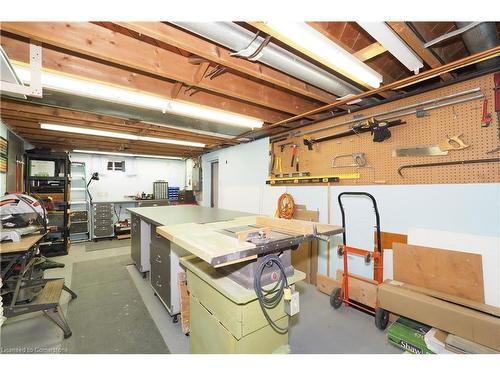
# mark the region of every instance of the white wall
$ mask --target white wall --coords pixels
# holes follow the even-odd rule
[[[86,162],[86,166],[87,182],[93,172],[99,172],[100,179],[91,183],[89,189],[95,201],[127,200],[126,196],[144,192],[149,193],[153,193],[153,182],[157,180],[164,180],[168,181],[170,187],[179,187],[183,189],[185,185],[185,162],[180,160],[176,160],[130,157],[121,157],[92,154],[87,154],[71,153],[71,161]],[[107,171],[107,164],[108,160],[118,161],[125,160],[126,172],[116,171]]]
[[[486,236],[500,237],[500,184],[405,185],[330,186],[331,206],[331,223],[341,225],[341,216],[337,201],[338,193],[346,191],[366,191],[375,196],[379,207],[381,222],[381,229],[388,232],[407,233],[410,228],[422,228]],[[274,215],[277,199],[285,191],[291,193],[296,203],[306,205],[309,210],[319,210],[321,222],[326,223],[328,218],[327,211],[329,188],[325,186],[291,187],[273,187],[265,185],[268,168],[268,138],[220,150],[202,156],[203,178],[203,205],[210,206],[210,162],[219,159],[219,207],[259,214]],[[374,216],[370,201],[364,198],[353,198],[346,202],[348,243],[352,246],[373,249],[373,234]],[[351,271],[372,278],[372,267],[353,259]],[[326,273],[325,245],[320,252],[319,273]],[[331,275],[341,265],[334,251],[331,257]]]
[[[7,174],[5,173],[1,173],[0,171],[0,195],[2,195],[5,193],[6,189],[6,180]],[[0,136],[4,138],[5,139],[7,139],[7,133],[8,129],[4,123],[0,121]]]

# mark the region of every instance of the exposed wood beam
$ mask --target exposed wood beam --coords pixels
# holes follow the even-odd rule
[[[40,121],[50,121],[58,123],[63,122],[69,122],[75,125],[86,125],[90,127],[95,127],[99,125],[104,125],[108,130],[122,131],[129,128],[134,129],[142,129],[149,126],[154,132],[157,135],[169,138],[207,143],[238,143],[229,139],[173,129],[162,127],[157,125],[140,122],[132,123],[129,121],[109,116],[60,108],[10,100],[3,99],[0,103],[1,112],[1,116],[7,118],[11,117],[36,119]]]
[[[108,138],[70,133],[64,133],[37,128],[38,124],[36,122],[8,120],[6,124],[22,137],[33,143],[39,142],[64,143],[70,144],[77,148],[91,148],[97,145],[111,150],[116,150],[122,148],[132,148],[137,151],[143,153],[168,154],[182,156],[203,153],[203,149],[180,147],[175,145],[155,144],[155,147],[151,147],[151,143],[139,141],[121,140],[120,139]]]
[[[207,71],[210,66],[210,62],[206,61],[200,63],[194,75],[193,80],[196,84],[199,84],[204,77]]]
[[[314,111],[316,113],[326,111],[339,106],[344,105],[348,102],[353,100],[360,99],[377,94],[384,91],[396,89],[427,80],[445,73],[483,61],[500,56],[500,45],[495,47],[455,61],[420,73],[416,75],[410,76],[372,90],[358,94],[348,98],[340,100],[328,105],[326,105]],[[314,113],[305,113],[267,126],[262,129],[271,129],[303,118]],[[249,136],[263,130],[259,130],[246,132],[240,136],[242,137]]]
[[[182,82],[173,83],[166,80],[155,78],[151,76],[89,60],[49,48],[45,46],[42,55],[44,68],[67,74],[75,75],[102,82],[117,85],[131,89],[160,95],[188,102],[212,107],[262,119],[269,124],[288,117],[285,113],[265,108],[206,91],[200,91],[194,96],[190,96],[182,91]],[[1,34],[1,43],[10,58],[21,62],[28,63],[29,51],[29,43]]]
[[[387,22],[390,27],[402,38],[409,47],[413,49],[416,54],[428,65],[432,68],[436,68],[442,65],[441,63],[428,49],[424,48],[422,41],[418,37],[408,26],[405,22]],[[444,81],[449,80],[453,78],[450,73],[444,73],[440,76]]]
[[[229,142],[215,141],[213,139],[203,138],[193,138],[187,139],[171,133],[167,134],[152,128],[127,128],[127,131],[115,127],[111,125],[106,125],[73,120],[72,120],[70,125],[92,129],[110,131],[117,131],[121,133],[125,133],[137,135],[142,135],[175,140],[182,140],[205,143],[207,149],[222,144],[236,144],[230,141]],[[20,114],[19,112],[7,111],[4,110],[2,114],[2,119],[7,120],[32,121],[38,123],[44,123],[59,124],[68,126],[68,120],[57,117],[29,114]]]
[[[335,100],[336,96],[262,64],[233,57],[230,54],[231,51],[171,26],[160,22],[117,22],[118,25],[184,50],[213,62],[272,84],[304,96],[323,102],[330,102]]]
[[[386,48],[379,43],[377,42],[376,42],[354,53],[353,55],[361,61],[363,62],[368,60],[381,54],[387,51]]]
[[[254,81],[228,72],[214,80],[203,80],[197,84],[193,81],[194,72],[197,68],[188,62],[186,57],[177,54],[110,30],[106,28],[90,23],[34,22],[6,22],[1,24],[3,30],[64,49],[68,51],[80,53],[87,56],[181,82],[249,102],[293,114],[311,110],[318,107],[318,103],[288,94],[276,88],[264,86]]]
[[[176,99],[177,98],[182,87],[183,86],[182,83],[178,82],[176,82],[173,86],[171,90],[171,97],[172,99]]]

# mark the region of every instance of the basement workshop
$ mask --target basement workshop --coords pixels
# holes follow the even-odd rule
[[[272,13],[256,20],[244,16],[216,22],[172,16],[158,9],[151,21],[132,14],[76,21],[70,12],[57,21],[23,21],[20,13],[0,24],[1,79],[0,206],[1,211],[0,354],[71,354],[388,354],[417,359],[419,354],[491,354],[498,362],[500,350],[500,21],[457,21],[469,15],[439,15],[447,21],[386,21],[394,16],[367,21],[351,12],[351,21],[322,21],[273,20]]]

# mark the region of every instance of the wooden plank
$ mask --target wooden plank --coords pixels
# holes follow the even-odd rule
[[[473,354],[500,354],[500,352],[482,345],[466,339],[452,334],[448,334],[445,340],[445,344],[450,346],[463,352]]]
[[[431,289],[425,288],[410,284],[406,283],[400,283],[401,284],[404,288],[434,297],[439,299],[457,304],[463,306],[468,307],[475,310],[484,312],[489,314],[494,315],[500,318],[500,308],[498,307],[485,304],[481,303],[468,299],[459,297],[449,294],[441,292]],[[393,280],[391,283],[399,283]]]
[[[370,307],[375,307],[377,299],[377,291],[378,285],[371,280],[355,275],[349,275],[349,298]],[[342,270],[337,270],[336,279],[332,279],[324,275],[318,274],[317,277],[317,289],[321,292],[330,295],[335,288],[342,286],[342,277],[343,273]]]
[[[158,22],[117,22],[118,25],[184,50],[213,62],[221,65],[296,93],[323,102],[330,102],[337,98],[333,95],[258,62],[252,62],[230,56],[231,51],[184,31],[164,23]]]
[[[64,279],[58,279],[52,280],[47,282],[43,287],[42,291],[35,301],[36,304],[58,304],[60,299],[64,284]]]
[[[399,281],[449,294],[479,302],[484,304],[484,291],[482,267],[482,256],[477,254],[419,246],[394,243],[393,248],[394,280]]]
[[[189,298],[189,294],[187,285],[186,274],[185,272],[178,272],[178,285],[180,297],[180,312],[182,332],[186,335],[189,333],[190,326],[189,322],[190,322]]]
[[[248,255],[247,250],[252,250],[256,248],[254,244],[249,242],[241,241],[234,237],[221,233],[219,230],[240,227],[238,226],[252,224],[264,227],[269,227],[275,230],[290,232],[294,235],[312,233],[312,226],[316,223],[294,220],[290,220],[269,218],[269,220],[261,216],[250,216],[230,220],[205,224],[188,223],[175,225],[160,226],[156,229],[159,234],[212,265],[216,267],[246,260],[250,258],[240,258],[240,252],[242,257],[247,256],[255,257],[252,255]],[[325,226],[330,230],[339,228],[335,226]],[[217,263],[221,258],[228,259],[223,263]],[[321,235],[321,230],[318,229]]]
[[[354,53],[354,56],[363,62],[381,54],[387,51],[386,48],[379,43],[377,42],[376,42]]]
[[[381,231],[381,242],[382,250],[385,249],[392,249],[393,247],[393,243],[399,243],[406,244],[407,242],[407,235],[403,234],[387,232]],[[377,244],[376,231],[374,231],[374,247],[376,250]]]
[[[3,254],[19,252],[23,252],[27,251],[42,239],[45,236],[41,234],[37,234],[33,235],[23,236],[19,242],[0,242],[0,254]]]
[[[301,244],[297,250],[292,251],[292,263],[293,267],[305,273],[306,277],[305,282],[316,285],[317,267],[318,258],[317,257],[317,239]],[[307,210],[305,206],[301,206],[297,205],[293,217],[294,219],[315,222],[319,222],[319,211]]]
[[[202,224],[187,223],[185,224],[163,226],[157,227],[157,232],[164,237],[196,256],[211,264],[215,258],[223,256],[230,255],[248,250],[254,249],[255,245],[248,242],[240,241],[236,238],[217,232],[206,227]],[[226,221],[228,228],[236,226],[230,220]]]
[[[87,56],[159,76],[167,78],[221,94],[289,113],[296,114],[318,107],[318,103],[286,93],[276,88],[265,86],[246,78],[227,72],[214,80],[203,80],[196,84],[193,79],[197,67],[189,63],[186,57],[121,34],[91,23],[35,22],[6,22],[1,24],[3,30],[76,53],[80,53]]]
[[[377,302],[377,292],[378,284],[373,280],[362,277],[358,275],[349,274],[349,299],[356,301],[370,307],[375,307]],[[336,279],[340,284],[343,276],[343,270],[337,270],[336,275]]]
[[[428,65],[432,68],[436,68],[442,65],[440,61],[434,56],[432,52],[424,47],[422,42],[416,34],[407,26],[405,22],[387,22],[390,27],[407,43],[409,47],[413,49],[416,54]],[[446,72],[441,74],[441,78],[446,81],[453,78],[451,74]]]
[[[59,49],[52,49],[45,46],[42,50],[43,68],[49,70],[98,81],[107,84],[111,84],[144,92],[165,96],[170,94],[170,98],[216,108],[262,119],[266,122],[271,123],[287,117],[285,113],[233,99],[210,91],[200,91],[192,96],[179,89],[183,86],[181,82],[175,83],[149,75],[141,74],[136,71],[122,67],[107,65],[102,62],[86,59],[78,55],[73,55],[64,52]],[[2,46],[12,60],[29,64],[29,46],[27,42],[12,38],[2,34],[1,39]]]
[[[323,293],[329,295],[331,295],[332,291],[337,287],[341,287],[341,283],[336,280],[329,277],[325,275],[319,274],[317,276],[317,280],[316,285],[318,290]]]

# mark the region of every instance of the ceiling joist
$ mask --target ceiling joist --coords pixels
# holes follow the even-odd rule
[[[268,83],[275,85],[292,92],[325,103],[335,100],[336,96],[262,64],[233,57],[230,55],[231,51],[171,26],[160,22],[118,22],[117,24],[127,29],[134,31],[191,53],[195,55],[218,64]]]
[[[317,102],[294,96],[272,87],[262,85],[257,82],[232,73],[226,73],[213,80],[202,79],[198,84],[193,80],[197,67],[189,63],[186,57],[110,30],[104,27],[89,23],[36,22],[30,23],[6,22],[1,24],[3,30],[67,50],[70,53],[75,52],[104,61],[180,82],[206,90],[229,96],[258,105],[292,114],[296,114],[320,107]]]
[[[44,68],[58,72],[83,77],[105,83],[125,87],[131,89],[172,98],[183,101],[215,108],[261,119],[268,123],[272,123],[287,117],[286,113],[243,102],[232,98],[207,91],[200,91],[194,96],[190,96],[183,91],[181,82],[174,83],[166,80],[155,78],[149,75],[138,73],[134,70],[129,70],[72,55],[56,50],[44,47],[42,55]],[[28,62],[29,43],[2,34],[1,41],[2,45],[11,59],[26,63]]]

